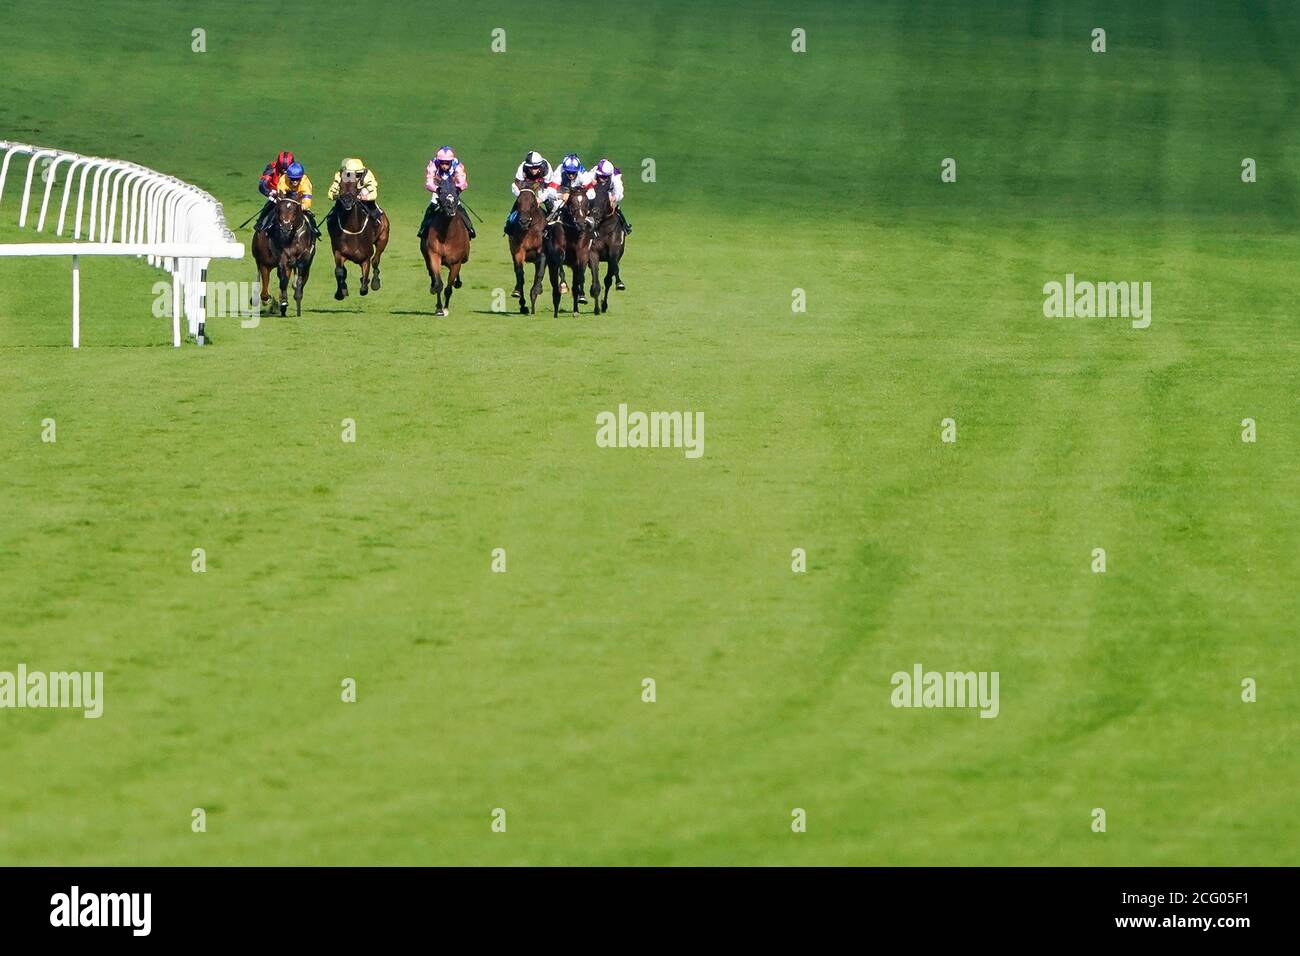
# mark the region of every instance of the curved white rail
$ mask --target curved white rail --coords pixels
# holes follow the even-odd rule
[[[139,257],[172,275],[173,345],[181,345],[180,319],[183,314],[196,341],[202,345],[206,315],[206,272],[211,258],[243,258],[244,250],[226,224],[221,204],[208,193],[178,179],[132,163],[0,140],[0,205],[13,157],[28,156],[18,222],[20,229],[27,226],[36,170],[40,168],[43,188],[35,231],[43,233],[50,208],[50,201],[62,164],[67,164],[55,235],[63,236],[74,182],[78,182],[71,242],[0,244],[0,257],[27,256],[72,256],[72,346],[80,345],[79,256],[128,255]],[[84,225],[87,241],[81,242]]]

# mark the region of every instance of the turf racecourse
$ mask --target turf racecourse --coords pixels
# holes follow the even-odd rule
[[[1294,864],[1297,850],[1297,445],[1297,8],[1281,3],[1028,3],[620,4],[572,29],[531,19],[516,4],[475,4],[436,21],[421,2],[372,5],[352,30],[325,4],[286,18],[254,3],[161,6],[98,0],[9,10],[0,42],[0,136],[137,161],[204,186],[237,223],[256,209],[255,176],[278,148],[294,148],[322,193],[334,163],[360,153],[376,172],[394,228],[379,294],[334,303],[327,255],[319,255],[301,319],[213,320],[214,347],[170,349],[168,320],[149,317],[156,274],[135,262],[92,261],[83,269],[83,349],[69,350],[67,261],[0,261],[0,666],[105,671],[105,715],[0,710],[0,864],[333,864]],[[612,158],[628,173],[626,283],[607,317],[493,314],[492,289],[513,285],[501,228],[513,166],[528,147]],[[471,204],[486,217],[448,318],[437,320],[417,245],[424,162],[445,141],[468,163]],[[596,448],[594,415],[618,407],[703,410],[706,453]],[[1001,673],[1001,714],[891,708],[891,673],[924,667]],[[1153,322],[1044,318],[1042,286],[1065,277],[1153,283]],[[18,239],[13,184],[0,204],[0,240]],[[215,280],[254,279],[248,260],[214,266]],[[1242,157],[1258,161],[1258,183],[1241,182]],[[808,573],[790,572],[794,547],[807,549]],[[496,547],[507,549],[508,573],[489,573]],[[43,418],[57,420],[57,444],[40,442]],[[1240,701],[1244,677],[1258,681],[1258,703]],[[1107,53],[1089,51],[1096,26],[1108,30]],[[191,53],[191,29],[206,29],[207,53]],[[1257,443],[1239,440],[1244,417],[1258,421]],[[944,157],[957,159],[957,182],[939,181]],[[190,832],[194,807],[207,810],[207,833]],[[807,833],[790,831],[794,807],[808,811]],[[345,677],[357,680],[357,703],[339,701]],[[1107,549],[1107,573],[1090,572],[1095,547]],[[807,53],[790,51],[794,27],[807,30]],[[340,441],[342,419],[357,421],[356,444]],[[940,443],[940,421],[951,417],[959,440]],[[495,27],[507,30],[507,52],[489,51]],[[1092,808],[1106,809],[1107,833],[1092,832]]]

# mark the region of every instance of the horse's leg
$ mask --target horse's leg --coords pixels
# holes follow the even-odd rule
[[[530,307],[532,312],[536,314],[536,303],[542,288],[542,279],[544,259],[541,255],[538,255],[535,262],[535,273],[530,292]]]
[[[614,281],[617,271],[617,260],[611,253],[611,257],[607,263],[606,272],[604,282],[604,293],[602,305],[602,310],[607,313],[609,310],[608,302],[610,289]]]
[[[582,293],[583,283],[584,278],[583,273],[583,266],[580,259],[575,254],[575,261],[572,267],[572,280],[571,287],[573,302],[572,314],[575,316],[579,314],[579,305],[580,301],[585,301],[585,297]]]
[[[561,283],[559,277],[559,265],[553,261],[547,261],[547,268],[552,289],[553,309],[553,317],[558,318],[559,305],[562,297],[561,288]]]
[[[449,312],[451,298],[454,290],[459,284],[459,276],[463,263],[457,262],[450,265],[448,269],[448,275],[444,300],[444,312]]]
[[[278,266],[278,273],[280,289],[279,305],[281,317],[287,315],[288,301],[287,289],[289,281],[289,270],[286,260],[282,257]]]
[[[522,314],[528,314],[529,310],[523,295],[524,277],[524,271],[523,266],[525,255],[522,245],[512,251],[513,264],[516,281],[512,295],[519,299],[519,309]]]
[[[359,263],[361,272],[360,289],[360,295],[365,296],[369,294],[371,265],[369,258],[365,258]]]
[[[302,299],[307,277],[310,267],[310,261],[302,261],[300,260],[295,269],[296,273],[296,281],[294,295],[296,307],[296,313],[300,318],[302,311]]]
[[[441,273],[442,263],[440,254],[430,249],[426,251],[427,264],[431,279],[430,293],[436,296],[436,314],[440,316],[444,315],[442,294],[443,284]]]
[[[381,253],[377,251],[370,261],[372,277],[370,285],[372,293],[380,290],[381,286],[380,257]]]
[[[598,254],[594,250],[590,253],[589,260],[589,267],[592,275],[591,284],[591,295],[593,306],[593,314],[600,314],[602,310],[600,291],[599,260]]]
[[[377,230],[378,234],[374,239],[374,255],[370,257],[370,271],[374,272],[374,277],[370,284],[370,292],[377,293],[380,289],[380,259],[386,246],[389,245],[389,220],[386,213],[380,218],[380,226]]]
[[[259,302],[259,309],[264,308],[271,299],[270,282],[270,265],[258,262],[259,280],[259,288],[258,292]]]
[[[340,301],[347,297],[348,293],[347,282],[347,274],[344,257],[341,251],[336,246],[334,253],[335,268],[334,273],[337,285],[334,298]]]

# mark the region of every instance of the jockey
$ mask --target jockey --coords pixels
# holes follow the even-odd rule
[[[623,229],[626,234],[630,234],[631,228],[621,209],[621,202],[624,196],[624,189],[621,171],[606,158],[602,158],[593,169],[592,185],[607,185],[609,189],[609,197]]]
[[[451,146],[446,145],[438,149],[426,168],[426,190],[434,194],[417,235],[423,239],[437,211],[436,195],[440,182],[451,180],[455,187],[458,195],[468,187],[467,174],[464,165],[460,162]],[[458,205],[458,214],[463,220],[471,240],[476,238],[476,233],[467,211],[463,205]]]
[[[577,154],[570,153],[563,160],[551,185],[561,194],[566,194],[576,186],[586,186],[591,184],[592,177]]]
[[[548,204],[555,200],[557,183],[550,164],[541,154],[534,150],[530,150],[518,166],[511,184],[511,191],[517,199],[506,221],[504,232],[509,235],[517,219],[518,205],[517,201],[522,185],[533,185],[544,210],[549,211]]]
[[[258,187],[259,192],[268,199],[258,217],[254,229],[259,231],[263,229],[274,207],[272,196],[280,177],[295,160],[292,151],[281,151],[276,158],[266,165],[259,179]]]
[[[576,153],[571,153],[566,155],[550,181],[549,185],[555,196],[557,210],[551,214],[550,221],[554,221],[559,209],[567,202],[570,193],[575,189],[586,190],[589,199],[594,195],[590,190],[594,175],[588,171]],[[558,274],[562,294],[567,294],[568,288],[564,278],[564,269],[561,265]],[[584,305],[587,301],[581,290],[578,291],[578,301]]]
[[[287,196],[299,201],[315,238],[320,238],[321,234],[311,210],[313,197],[311,179],[305,175],[304,167],[295,160],[281,175],[275,187],[275,194],[279,196]]]
[[[357,196],[369,215],[375,218],[379,217],[380,211],[377,205],[378,189],[377,181],[373,173],[360,158],[346,158],[335,172],[327,194],[329,200],[337,200],[345,174],[349,174],[358,183]],[[327,219],[334,214],[332,209]]]

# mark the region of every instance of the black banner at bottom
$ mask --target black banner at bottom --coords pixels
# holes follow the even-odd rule
[[[957,940],[1125,939],[1181,945],[1200,939],[1218,946],[1283,936],[1294,930],[1295,869],[668,869],[44,869],[6,870],[0,908],[7,943],[38,936],[43,943],[76,936],[78,942],[273,942],[345,944],[407,940],[422,932],[482,933],[485,942],[602,939],[610,945],[645,934],[700,941],[715,937],[735,944],[751,937],[770,943],[783,934],[846,932],[856,938],[901,932],[927,943]]]

